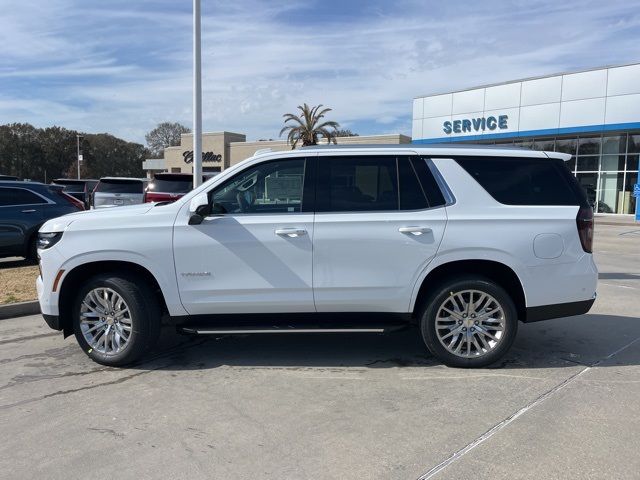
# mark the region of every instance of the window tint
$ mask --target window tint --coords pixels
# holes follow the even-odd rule
[[[192,189],[193,183],[192,177],[185,175],[163,175],[155,177],[153,181],[148,186],[148,191],[151,192],[176,193],[187,193]]]
[[[211,195],[212,202],[218,208],[222,207],[226,213],[279,213],[300,212],[302,208],[302,198],[304,183],[305,159],[292,159],[261,163],[238,174],[214,190]]]
[[[511,205],[580,205],[582,201],[576,182],[561,160],[555,160],[542,158],[470,157],[460,157],[455,160],[494,198],[501,203]]]
[[[427,197],[430,207],[436,207],[445,205],[446,202],[443,194],[428,166],[426,159],[422,158],[412,157],[412,164],[417,174],[423,189]]]
[[[121,180],[100,180],[96,188],[96,192],[107,193],[141,194],[143,193],[143,182],[136,180]]]
[[[398,188],[396,164],[396,157],[320,157],[316,199],[317,211],[334,212],[384,211],[398,210]]]
[[[43,198],[28,190],[21,188],[6,188],[0,187],[0,206],[13,206],[24,205],[41,204],[48,203]]]
[[[398,159],[398,164],[400,191],[400,210],[415,210],[428,208],[429,204],[414,170],[408,157],[402,157]]]

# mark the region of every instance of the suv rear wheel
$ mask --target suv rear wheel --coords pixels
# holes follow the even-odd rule
[[[91,278],[79,291],[73,306],[74,333],[79,344],[91,359],[101,364],[109,366],[125,366],[137,360],[155,345],[160,331],[160,321],[161,313],[156,297],[143,281],[127,276],[103,274]]]
[[[512,300],[502,287],[491,281],[480,277],[467,276],[454,278],[442,283],[425,303],[420,313],[420,323],[423,340],[432,354],[448,366],[469,368],[486,366],[497,361],[509,350],[516,336],[518,324],[516,309]]]

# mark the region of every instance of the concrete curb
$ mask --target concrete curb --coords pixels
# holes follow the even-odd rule
[[[0,320],[5,319],[24,316],[39,314],[41,313],[40,308],[38,301],[29,301],[27,302],[22,302],[5,305],[0,305]]]

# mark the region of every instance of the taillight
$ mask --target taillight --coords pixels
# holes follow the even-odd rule
[[[593,209],[590,207],[581,207],[578,212],[576,220],[577,224],[577,229],[583,250],[588,253],[592,253],[594,228],[594,222]]]
[[[59,195],[67,201],[72,204],[79,210],[85,210],[83,203],[74,197],[66,193],[61,190],[57,191],[58,194]]]

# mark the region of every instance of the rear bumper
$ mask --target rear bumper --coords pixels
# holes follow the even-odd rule
[[[521,321],[528,323],[551,319],[585,314],[590,310],[595,300],[595,295],[594,298],[588,300],[575,302],[529,307],[526,310],[526,317]]]

